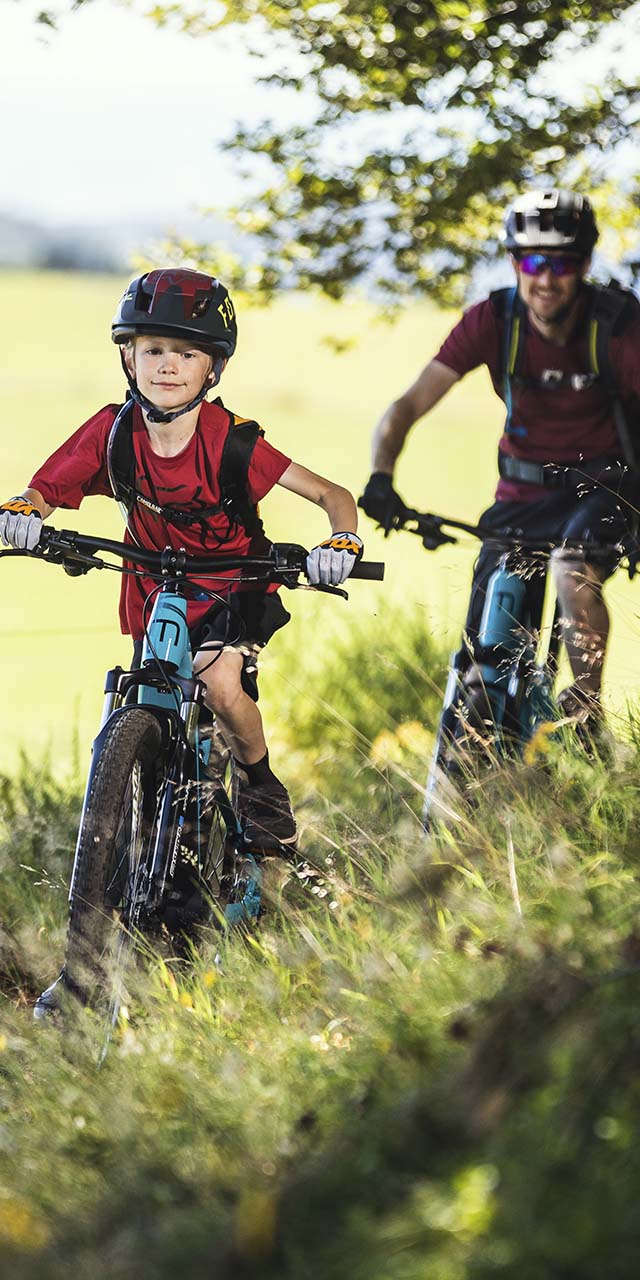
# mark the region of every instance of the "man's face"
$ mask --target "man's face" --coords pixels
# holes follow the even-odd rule
[[[589,260],[572,255],[560,250],[533,250],[512,260],[517,277],[519,294],[525,306],[529,308],[538,324],[543,328],[559,322],[567,315],[578,295],[580,284],[589,266]],[[551,265],[554,260],[563,270],[563,274],[557,274]]]

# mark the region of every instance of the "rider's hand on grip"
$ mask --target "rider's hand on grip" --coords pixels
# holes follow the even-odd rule
[[[336,532],[326,541],[312,549],[307,557],[306,567],[309,581],[312,585],[323,585],[336,586],[345,581],[348,577],[357,561],[363,556],[363,543],[356,533],[348,532]]]
[[[17,550],[33,551],[38,544],[43,524],[42,517],[38,509],[22,497],[18,496],[8,500],[0,506],[0,542]]]
[[[362,495],[358,501],[358,506],[371,518],[377,521],[383,529],[386,537],[393,527],[398,527],[407,509],[403,501],[393,487],[391,475],[383,472],[374,472],[370,477]]]

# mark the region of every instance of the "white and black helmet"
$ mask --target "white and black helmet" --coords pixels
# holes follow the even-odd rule
[[[562,249],[587,257],[591,254],[599,234],[592,207],[588,198],[574,192],[562,189],[535,190],[517,198],[507,210],[504,221],[503,240],[508,250],[515,254],[537,250]]]

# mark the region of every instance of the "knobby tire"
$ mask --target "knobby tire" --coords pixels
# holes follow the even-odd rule
[[[131,707],[115,718],[107,730],[86,801],[78,842],[71,898],[65,967],[68,978],[89,1002],[96,990],[103,996],[109,992],[110,981],[109,966],[119,935],[135,923],[131,918],[141,865],[155,818],[162,761],[160,724],[152,714],[140,707]]]

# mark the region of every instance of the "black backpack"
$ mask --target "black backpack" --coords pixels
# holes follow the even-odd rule
[[[494,310],[503,323],[502,368],[502,390],[507,410],[506,433],[517,436],[520,430],[513,422],[513,387],[530,385],[543,386],[547,389],[568,385],[577,391],[600,382],[611,402],[616,427],[624,460],[632,468],[639,469],[640,423],[629,424],[621,402],[610,360],[610,341],[612,336],[621,334],[634,317],[640,317],[640,300],[633,292],[612,281],[606,286],[586,284],[589,296],[587,354],[589,367],[582,374],[564,375],[550,383],[523,377],[520,372],[526,329],[526,309],[515,286],[494,291],[489,295]]]
[[[136,486],[136,469],[132,433],[133,401],[129,396],[117,413],[111,428],[107,443],[107,467],[113,495],[120,505],[127,522],[137,503],[174,525],[191,525],[206,521],[214,515],[224,514],[228,518],[230,527],[240,523],[251,538],[264,530],[257,506],[251,502],[248,493],[248,470],[257,439],[265,434],[255,421],[240,419],[224,407],[219,399],[214,402],[228,415],[228,429],[222,452],[219,477],[220,500],[218,504],[202,504],[185,509],[169,504],[161,504],[141,493]]]

